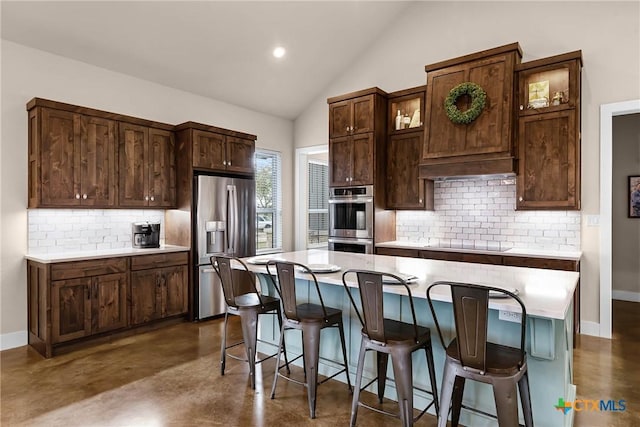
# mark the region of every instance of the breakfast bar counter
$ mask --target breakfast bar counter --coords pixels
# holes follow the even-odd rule
[[[481,284],[516,291],[526,306],[528,319],[526,342],[534,422],[538,426],[571,426],[573,421],[571,411],[566,415],[553,407],[561,397],[570,402],[575,398],[575,387],[572,383],[573,371],[573,295],[579,279],[577,272],[387,256],[349,253],[320,250],[307,250],[244,259],[253,272],[257,273],[263,292],[276,296],[271,279],[267,277],[264,261],[268,259],[282,259],[320,268],[327,266],[328,273],[316,273],[325,305],[342,309],[347,339],[347,353],[351,376],[355,376],[361,327],[342,284],[342,274],[349,269],[364,269],[391,273],[412,278],[410,288],[414,301],[418,323],[431,328],[437,380],[440,387],[445,355],[437,336],[433,319],[426,300],[426,288],[435,281],[449,281]],[[490,299],[490,317],[489,340],[513,346],[519,346],[519,304],[508,299]],[[410,311],[405,287],[385,284],[385,316],[410,322]],[[485,384],[469,383],[465,389],[463,404],[490,413],[496,413],[491,388]],[[450,296],[446,288],[435,288],[432,297],[446,340],[453,336],[453,316]],[[329,330],[323,333],[321,340],[321,356],[333,360],[341,360],[338,332]],[[259,338],[276,344],[280,333],[277,321],[270,316],[261,316]],[[426,362],[423,355],[415,355],[414,360],[414,385],[429,390],[429,380]],[[496,420],[463,409],[460,420],[463,425],[484,426],[496,426]],[[317,303],[317,296],[312,285],[302,273],[297,282],[299,299]],[[288,352],[298,354],[301,350],[301,339],[290,331],[286,336]],[[363,380],[370,380],[376,377],[375,359],[368,353]],[[416,390],[415,408],[425,408],[431,396]],[[320,374],[328,374],[334,372],[330,364],[320,364]],[[389,383],[385,396],[395,400],[395,388]],[[348,287],[357,287],[356,276],[347,275]],[[350,289],[354,298],[359,301],[356,289]],[[269,352],[273,350],[264,346],[260,351]],[[345,377],[337,376],[338,380],[346,381]]]

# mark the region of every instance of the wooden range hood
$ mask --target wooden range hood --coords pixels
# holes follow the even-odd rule
[[[419,168],[419,178],[434,179],[449,177],[506,174],[510,175],[515,174],[517,167],[515,155],[514,120],[514,108],[515,66],[521,62],[522,51],[518,42],[425,66],[427,77],[425,135],[422,156]],[[471,82],[480,86],[486,93],[486,103],[481,115],[469,124],[454,124],[446,114],[443,102],[453,87],[465,82]],[[472,99],[465,95],[458,98],[457,106],[462,112],[469,108]]]

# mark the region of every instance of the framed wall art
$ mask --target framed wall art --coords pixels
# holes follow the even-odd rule
[[[640,218],[640,175],[628,176],[629,188],[629,218]]]

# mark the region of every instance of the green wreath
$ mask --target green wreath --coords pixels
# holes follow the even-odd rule
[[[479,85],[470,82],[466,82],[458,85],[451,89],[444,102],[445,110],[446,114],[450,121],[456,124],[469,124],[479,116],[485,107],[486,93]],[[462,113],[456,106],[456,102],[459,97],[466,94],[471,97],[471,107]]]

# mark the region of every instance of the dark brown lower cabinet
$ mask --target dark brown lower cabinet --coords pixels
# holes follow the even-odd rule
[[[181,315],[188,313],[188,252],[51,263],[41,263],[29,260],[27,264],[28,298],[28,343],[45,357],[53,357],[55,348],[92,338],[126,330],[136,326],[141,326],[153,320]]]
[[[127,273],[118,273],[88,278],[80,278],[56,281],[52,282],[52,343],[63,342],[95,334],[127,327]]]
[[[151,321],[185,313],[188,311],[188,270],[187,266],[188,258],[186,253],[179,254],[142,256],[132,259],[131,288],[131,325],[138,325]],[[158,263],[166,264],[177,264],[171,266],[158,268]]]

